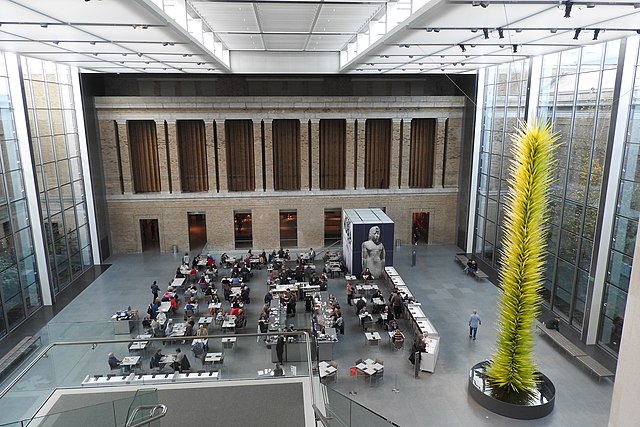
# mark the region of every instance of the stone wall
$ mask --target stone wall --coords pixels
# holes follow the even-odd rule
[[[231,251],[234,247],[234,210],[251,211],[253,247],[259,249],[280,247],[279,210],[297,210],[298,248],[322,247],[324,243],[324,209],[383,207],[396,224],[396,238],[405,243],[411,242],[413,212],[430,212],[429,243],[456,243],[456,206],[461,153],[464,98],[459,96],[313,97],[255,97],[248,99],[224,97],[110,97],[95,97],[106,190],[113,253],[141,251],[139,219],[158,219],[161,250],[170,251],[175,244],[181,251],[189,249],[187,212],[206,212],[208,242],[217,248]],[[175,120],[198,119],[205,121],[209,175],[209,192],[181,193],[179,166],[176,147]],[[156,121],[162,190],[157,193],[133,194],[132,174],[127,137],[127,120],[152,120]],[[256,192],[228,192],[225,158],[225,119],[249,119],[254,120]],[[301,187],[299,191],[274,191],[271,127],[273,119],[298,119],[301,123]],[[346,189],[325,191],[318,188],[318,120],[344,118],[347,123],[346,157]],[[364,189],[365,121],[369,118],[393,120],[391,147],[390,184],[388,189]],[[408,161],[412,118],[432,118],[437,121],[433,188],[408,188]],[[264,148],[264,164],[260,154]]]

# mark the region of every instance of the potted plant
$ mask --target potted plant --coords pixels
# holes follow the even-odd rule
[[[534,323],[540,307],[540,290],[543,276],[548,216],[548,199],[552,179],[553,155],[558,137],[551,130],[551,125],[534,121],[527,125],[523,123],[512,139],[512,161],[503,231],[503,246],[499,278],[501,289],[498,305],[498,332],[495,350],[491,360],[478,363],[472,370],[469,381],[469,389],[473,397],[486,408],[505,416],[529,419],[545,416],[554,408],[555,388],[548,378],[537,371],[533,358]]]

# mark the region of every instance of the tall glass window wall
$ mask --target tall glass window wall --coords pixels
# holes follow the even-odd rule
[[[543,296],[546,303],[577,329],[581,330],[583,325],[587,292],[595,270],[592,266],[596,225],[605,165],[605,156],[608,140],[620,45],[618,41],[574,49],[543,57],[538,109],[538,116],[551,122],[555,131],[559,133],[560,143],[556,156],[555,178],[552,190],[551,215]]]
[[[0,206],[0,336],[4,335],[42,305],[41,293],[38,281],[30,221],[25,195],[22,165],[16,136],[6,63],[4,53],[0,52]]]
[[[78,132],[72,86],[71,69],[66,66],[22,57],[22,68],[37,182],[40,200],[49,267],[51,274],[54,292],[58,293],[74,279],[91,266],[92,260],[82,167],[80,157]]]
[[[598,337],[599,343],[617,353],[619,349],[629,285],[632,261],[638,228],[638,220],[640,216],[640,62],[637,51],[635,58],[626,58],[627,61],[635,61],[635,71],[634,86],[626,131],[625,148],[618,191],[618,197],[617,201],[608,261],[604,286],[603,308],[600,315],[600,327]]]
[[[487,69],[484,90],[484,97],[478,192],[476,219],[475,255],[494,268],[498,269],[502,236],[501,227],[504,216],[504,204],[507,187],[506,179],[512,156],[510,151],[511,141],[510,135],[513,134],[519,120],[524,119],[529,63],[528,59]]]
[[[549,120],[560,137],[554,181],[552,189],[551,213],[543,296],[544,303],[563,317],[578,330],[582,330],[588,289],[593,280],[596,265],[592,265],[595,237],[609,134],[620,42],[614,41],[543,56],[537,110],[539,118]],[[518,118],[524,118],[524,112],[515,106],[523,106],[528,96],[525,85],[527,67],[515,64],[509,65],[516,70],[505,71],[506,65],[487,69],[483,112],[480,167],[474,250],[476,256],[498,270],[502,220],[504,213],[503,202],[507,189],[506,175],[508,171],[509,143],[508,132],[514,125],[511,120],[518,110]],[[518,92],[519,101],[510,98]]]

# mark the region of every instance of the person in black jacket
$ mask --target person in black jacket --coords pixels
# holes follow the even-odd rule
[[[285,344],[285,340],[284,336],[279,336],[277,340],[276,347],[276,352],[278,360],[278,363],[281,364],[283,363],[283,356]]]

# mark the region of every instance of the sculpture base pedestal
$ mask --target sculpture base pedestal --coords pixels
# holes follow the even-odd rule
[[[492,389],[486,378],[486,369],[490,363],[489,361],[484,361],[472,366],[469,377],[468,390],[472,398],[483,407],[497,414],[511,418],[520,419],[536,419],[544,417],[552,412],[555,404],[555,387],[551,381],[542,373],[538,373],[539,377],[539,385],[533,396],[527,402],[522,404],[509,402],[499,399],[492,394]]]

